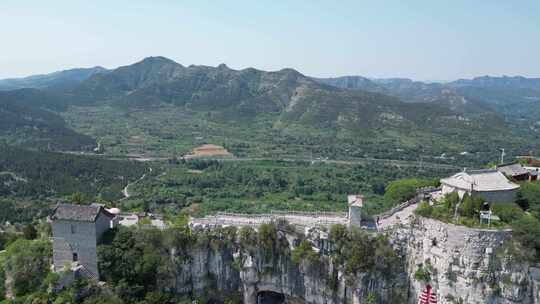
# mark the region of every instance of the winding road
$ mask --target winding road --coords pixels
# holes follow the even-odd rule
[[[129,183],[123,188],[122,193],[124,197],[123,199],[126,199],[130,197],[131,196],[129,193],[129,187],[139,182],[145,178],[147,174],[148,173],[144,173],[140,178],[133,182]],[[149,168],[149,172],[150,174],[153,170],[150,166]]]

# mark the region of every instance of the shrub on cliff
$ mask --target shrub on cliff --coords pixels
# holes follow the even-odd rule
[[[387,239],[383,236],[371,236],[365,232],[356,228],[348,229],[342,225],[335,225],[331,228],[329,240],[334,244],[334,250],[332,257],[335,263],[341,267],[347,275],[354,276],[363,273],[378,273],[386,275],[390,274],[397,269],[399,263],[399,259]]]
[[[414,212],[419,215],[425,217],[431,217],[434,209],[429,203],[424,201],[419,204],[417,208]]]
[[[165,273],[170,262],[168,247],[165,241],[165,233],[154,229],[132,229],[121,227],[114,231],[114,236],[110,242],[98,247],[99,265],[101,277],[112,285],[116,287],[117,292],[120,297],[127,300],[142,299],[148,291],[156,291],[159,277]]]
[[[43,286],[45,279],[50,271],[50,267],[52,254],[52,248],[50,242],[46,241],[34,241],[19,239],[8,247],[6,251],[4,267],[6,273],[11,279],[11,283],[12,291],[15,296],[20,296],[39,291],[41,289],[46,289],[47,286]]]
[[[294,263],[298,265],[299,264],[303,261],[307,262],[310,265],[316,265],[319,261],[319,255],[314,251],[310,242],[306,240],[304,240],[292,251],[291,255],[291,259]]]
[[[414,197],[418,188],[437,185],[437,181],[429,179],[400,179],[389,183],[385,190],[384,197],[385,203],[388,204],[395,205],[408,200]]]
[[[513,231],[513,235],[523,246],[527,248],[535,251],[536,259],[538,261],[540,261],[540,222],[535,216],[527,215],[522,217],[518,220],[512,223],[512,227]]]
[[[511,224],[512,223],[522,218],[525,214],[525,213],[518,205],[514,204],[492,204],[491,209],[495,215],[499,216],[502,222]]]

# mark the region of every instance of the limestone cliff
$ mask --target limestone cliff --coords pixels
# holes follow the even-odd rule
[[[164,290],[174,291],[179,294],[189,294],[195,297],[209,299],[223,299],[233,295],[247,304],[255,303],[260,292],[270,291],[283,294],[289,303],[313,303],[322,304],[345,303],[397,303],[405,300],[407,287],[405,283],[406,273],[388,275],[376,272],[360,273],[355,276],[346,275],[334,264],[329,256],[321,255],[319,261],[314,265],[305,260],[295,264],[291,259],[291,238],[280,232],[280,239],[284,245],[270,253],[260,248],[247,249],[237,244],[225,244],[221,242],[198,244],[190,249],[187,258],[180,258],[175,249],[171,249],[171,259],[174,263],[169,275],[163,278],[161,284]]]
[[[540,303],[539,278],[540,271],[529,263],[526,254],[511,240],[511,231],[475,229],[443,223],[439,221],[420,217],[411,221],[410,225],[398,227],[389,232],[395,246],[401,250],[402,256],[405,261],[409,280],[409,303],[417,303],[418,295],[427,284],[432,285],[437,294],[439,303],[466,303],[470,304],[491,303],[496,304],[509,303],[521,303],[525,304]]]

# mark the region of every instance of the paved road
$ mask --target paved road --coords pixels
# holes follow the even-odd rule
[[[276,161],[295,162],[299,161],[304,162],[320,163],[339,164],[351,164],[349,165],[372,163],[378,163],[403,167],[412,167],[417,168],[417,167],[452,170],[461,170],[462,168],[453,165],[428,162],[422,161],[423,162],[415,161],[389,159],[367,158],[358,158],[347,160],[320,159],[302,158],[256,158],[251,157],[241,158],[231,157],[233,158],[211,157],[205,157],[204,159],[223,161]],[[109,156],[101,154],[99,155],[89,152],[79,152],[65,151],[60,153],[72,154],[88,156],[99,156],[115,160],[126,159],[144,162],[159,161],[165,161],[169,159],[165,157],[129,157],[123,158],[116,156]]]
[[[274,161],[295,162],[299,161],[304,162],[320,163],[339,164],[351,164],[349,165],[372,163],[379,163],[401,167],[420,167],[440,169],[455,170],[460,170],[461,168],[453,165],[424,162],[420,165],[419,162],[415,161],[396,160],[390,159],[363,158],[359,158],[352,160],[319,160],[286,158],[279,159],[273,158],[204,158],[220,161]]]

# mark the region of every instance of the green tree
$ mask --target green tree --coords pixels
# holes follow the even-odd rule
[[[27,224],[23,229],[23,235],[26,240],[33,240],[37,238],[37,231],[33,224]]]
[[[540,236],[540,221],[535,217],[530,215],[526,215],[517,220],[512,223],[513,235],[523,246],[530,249],[535,251],[537,260],[540,261],[540,238],[537,236]]]
[[[408,200],[414,197],[418,188],[429,186],[434,186],[437,184],[437,180],[416,179],[402,179],[390,182],[386,188],[384,196],[384,199],[387,204],[395,205]]]
[[[52,251],[51,244],[47,241],[36,240],[32,241],[19,239],[8,247],[6,252],[5,269],[6,273],[12,278],[12,289],[15,296],[19,296],[31,293],[39,290],[43,283],[50,270],[50,266]]]
[[[540,218],[540,183],[538,180],[537,182],[527,183],[523,183],[521,186],[517,201],[516,201],[520,206],[526,210],[528,210],[532,213],[538,218]]]

